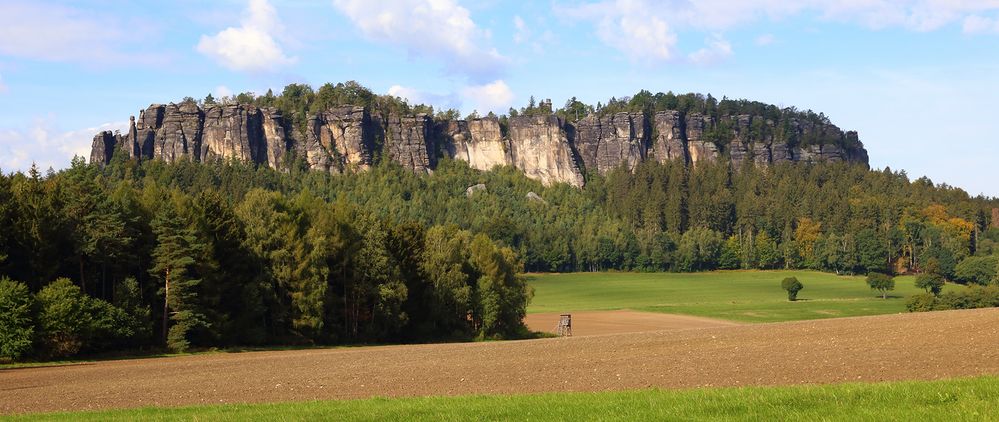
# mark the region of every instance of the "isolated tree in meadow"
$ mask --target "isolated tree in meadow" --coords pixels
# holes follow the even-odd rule
[[[798,292],[804,288],[803,284],[795,277],[788,277],[783,279],[781,283],[781,287],[787,292],[789,301],[796,301],[797,296]]]
[[[868,275],[866,281],[872,290],[880,291],[883,299],[886,299],[888,291],[894,290],[895,284],[894,278],[888,275],[881,273],[873,272]]]
[[[935,295],[939,295],[945,283],[944,278],[938,274],[932,273],[923,273],[916,276],[915,282],[915,286]]]
[[[31,350],[34,333],[34,326],[31,313],[32,298],[26,285],[3,277],[0,281],[0,358],[13,360],[21,357]]]

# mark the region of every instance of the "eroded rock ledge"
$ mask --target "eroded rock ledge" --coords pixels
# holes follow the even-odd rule
[[[500,165],[513,166],[545,184],[560,183],[583,186],[586,172],[603,173],[622,165],[632,168],[645,160],[678,160],[691,165],[706,161],[728,160],[734,167],[750,163],[766,165],[782,162],[848,161],[867,164],[868,157],[855,132],[844,132],[834,125],[795,120],[778,128],[773,121],[751,115],[712,116],[668,110],[652,114],[626,113],[587,116],[575,122],[566,122],[554,115],[511,117],[504,127],[498,118],[437,121],[426,115],[404,116],[376,116],[363,107],[349,106],[335,108],[309,116],[304,128],[293,128],[277,109],[240,105],[214,105],[202,108],[193,103],[152,105],[131,119],[127,134],[102,132],[94,137],[90,162],[107,164],[117,148],[132,159],[173,161],[187,159],[200,162],[234,160],[281,168],[289,158],[302,158],[313,170],[336,173],[364,170],[380,160],[390,160],[417,173],[431,173],[441,157],[465,161],[473,168],[487,170]]]

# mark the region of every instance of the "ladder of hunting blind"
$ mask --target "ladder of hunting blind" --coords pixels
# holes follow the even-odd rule
[[[555,329],[557,336],[572,336],[572,331],[571,314],[561,314],[558,322]]]

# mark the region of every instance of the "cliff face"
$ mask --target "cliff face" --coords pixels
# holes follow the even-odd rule
[[[451,158],[467,162],[470,167],[480,170],[489,170],[496,166],[513,164],[509,152],[510,148],[509,144],[503,137],[498,119],[492,118],[485,118],[466,121],[449,121],[442,125],[441,130],[444,136],[443,152]]]
[[[577,122],[574,126],[574,143],[585,168],[589,171],[604,173],[622,164],[626,164],[629,168],[633,168],[646,158],[647,146],[648,142],[646,136],[646,119],[642,113],[618,113],[613,115],[601,117],[595,116],[589,116]]]
[[[567,183],[580,188],[584,183],[583,172],[579,164],[576,153],[567,136],[560,119],[554,116],[523,116],[509,119],[509,133],[511,164],[524,172],[527,176],[541,181],[546,184],[559,183]]]
[[[852,161],[867,164],[868,155],[855,132],[844,132],[832,124],[790,118],[779,126],[761,116],[744,114],[718,117],[668,110],[648,115],[633,112],[587,117],[570,124],[553,115],[512,117],[504,128],[498,118],[436,121],[425,115],[407,116],[372,114],[367,108],[352,106],[339,107],[311,115],[303,126],[294,127],[276,109],[239,105],[214,105],[203,108],[191,103],[152,105],[131,119],[128,134],[101,132],[94,137],[90,162],[108,163],[117,149],[132,159],[173,161],[184,159],[202,162],[236,160],[280,168],[290,159],[300,158],[313,170],[336,173],[367,170],[379,156],[420,174],[432,172],[441,156],[464,161],[472,168],[486,170],[503,165],[514,167],[545,184],[560,183],[582,186],[586,172],[604,173],[623,164],[631,169],[648,158],[662,162],[674,160],[697,166],[700,162],[725,160],[735,167],[749,164],[768,165],[784,162]]]

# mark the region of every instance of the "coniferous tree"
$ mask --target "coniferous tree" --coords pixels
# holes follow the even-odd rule
[[[152,229],[155,234],[157,243],[152,255],[153,260],[150,274],[162,281],[162,338],[171,349],[182,352],[188,349],[197,330],[207,328],[208,324],[204,309],[199,302],[198,291],[203,274],[198,267],[204,264],[197,261],[204,256],[205,246],[197,236],[196,232],[180,214],[173,203],[169,202],[161,207],[152,223]]]

